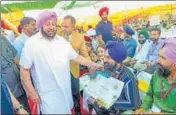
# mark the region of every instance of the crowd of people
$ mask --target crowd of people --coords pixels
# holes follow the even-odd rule
[[[31,17],[24,17],[20,22],[20,35],[16,37],[13,31],[2,29],[1,50],[2,74],[1,86],[2,101],[1,105],[3,114],[23,114],[32,113],[28,103],[29,98],[34,103],[40,106],[40,114],[70,114],[73,107],[76,114],[81,115],[80,97],[82,97],[79,86],[79,77],[86,73],[97,73],[102,75],[107,78],[112,77],[124,82],[124,86],[119,98],[117,100],[109,109],[103,108],[97,100],[89,105],[91,105],[90,109],[94,109],[97,114],[120,114],[131,110],[133,114],[155,113],[159,114],[166,113],[176,113],[176,97],[176,68],[176,34],[172,32],[176,30],[174,22],[173,27],[168,30],[171,36],[164,36],[163,32],[163,28],[166,27],[166,23],[160,25],[152,26],[148,23],[137,27],[132,24],[124,24],[115,28],[110,20],[108,20],[109,11],[109,7],[104,7],[99,10],[100,21],[94,29],[90,24],[88,27],[89,28],[86,32],[81,28],[76,28],[76,19],[71,15],[66,15],[62,20],[61,25],[57,25],[57,16],[55,12],[47,10],[43,11],[36,20]],[[142,71],[146,72],[152,75],[148,90],[144,99],[141,100],[139,91],[137,73]]]

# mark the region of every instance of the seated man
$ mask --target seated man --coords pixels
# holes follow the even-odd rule
[[[148,47],[148,51],[145,52],[147,53],[146,58],[142,58],[144,59],[144,61],[135,65],[134,68],[138,70],[139,71],[144,71],[148,73],[153,74],[155,72],[156,68],[156,64],[158,57],[159,51],[161,48],[163,39],[162,41],[160,37],[161,31],[159,28],[154,27],[150,29],[150,43]]]
[[[128,26],[124,26],[125,36],[125,40],[123,42],[125,46],[125,47],[127,50],[127,57],[129,58],[133,58],[135,54],[136,50],[137,44],[136,40],[132,37],[135,33],[131,27],[127,25]]]
[[[112,114],[110,113],[116,114],[121,113],[127,110],[134,110],[139,107],[141,102],[140,100],[138,86],[138,82],[136,78],[132,72],[122,64],[123,60],[127,57],[127,52],[122,42],[113,41],[109,41],[106,46],[106,48],[104,60],[104,65],[105,69],[102,73],[101,70],[99,73],[103,74],[106,77],[113,77],[125,83],[124,87],[121,94],[119,98],[108,110],[103,107],[102,108],[96,100],[94,104],[93,106],[97,114]]]
[[[139,44],[136,50],[136,54],[135,54],[134,58],[133,58],[129,61],[129,65],[132,67],[133,67],[138,70],[139,69],[141,69],[141,66],[139,66],[139,68],[138,69],[138,65],[141,65],[141,62],[142,64],[145,60],[146,59],[149,48],[150,42],[148,41],[149,37],[149,35],[148,31],[144,30],[140,30],[142,31],[139,31],[138,36],[138,40]]]
[[[133,113],[138,114],[144,114],[145,112],[158,113],[176,113],[176,103],[175,105],[176,100],[175,95],[176,97],[176,39],[172,38],[169,38],[164,41],[164,44],[159,53],[158,63],[157,68],[158,68],[157,70],[152,77],[148,91],[143,103],[140,109],[137,110]]]
[[[161,49],[163,40],[162,41],[160,37],[161,31],[162,30],[156,27],[152,28],[150,31],[151,41],[152,41],[149,47],[149,50],[148,51],[146,61],[145,59],[146,70],[143,70],[149,73],[153,74],[156,69],[155,68],[158,57],[159,51]]]

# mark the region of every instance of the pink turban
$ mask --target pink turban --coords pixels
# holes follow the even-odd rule
[[[57,23],[57,16],[55,12],[46,10],[47,11],[43,11],[38,17],[36,23],[37,28],[39,29],[49,20],[51,20],[55,23]]]
[[[173,63],[176,64],[176,38],[169,38],[164,41],[162,49],[164,49],[164,56]]]

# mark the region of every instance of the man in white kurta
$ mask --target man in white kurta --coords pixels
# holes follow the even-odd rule
[[[58,107],[53,105],[60,105],[59,110],[62,113],[64,113],[72,108],[72,100],[71,91],[70,87],[71,87],[70,83],[71,79],[70,78],[69,61],[76,58],[79,55],[72,49],[71,45],[62,38],[58,36],[55,37],[52,41],[48,41],[48,40],[43,38],[39,32],[38,34],[34,36],[28,40],[23,51],[22,58],[20,62],[20,65],[24,67],[26,69],[31,69],[32,78],[33,80],[34,86],[39,94],[42,102],[41,105],[41,109],[42,113],[45,113],[45,109],[49,109],[49,111],[55,111]],[[56,70],[56,75],[60,75],[58,76],[54,76],[50,66],[55,66]],[[44,103],[47,103],[49,102],[54,106],[48,106]],[[48,64],[47,61],[51,61],[51,65]],[[44,58],[46,54],[48,57]],[[61,103],[63,104],[58,104]]]
[[[151,44],[149,40],[148,40],[150,36],[149,35],[148,31],[146,30],[142,30],[138,32],[138,43],[139,43],[136,49],[136,52],[134,58],[133,57],[131,61],[130,62],[132,68],[133,66],[133,68],[138,70],[142,68],[144,64],[142,64],[146,59],[150,44]]]
[[[40,110],[42,114],[71,114],[71,109],[73,106],[71,90],[71,85],[70,66],[70,60],[73,60],[79,63],[92,68],[97,69],[102,68],[101,66],[89,61],[78,55],[69,43],[63,38],[54,34],[57,32],[55,31],[56,27],[56,13],[49,11],[45,11],[40,15],[40,19],[37,24],[37,25],[40,30],[40,32],[28,39],[25,45],[20,59],[21,71],[22,80],[24,83],[25,89],[28,95],[33,101],[35,103],[40,105]],[[32,75],[32,81],[33,79],[34,88],[29,78],[30,77],[29,70]],[[51,37],[53,39],[47,39]]]
[[[136,53],[133,59],[137,60],[137,64],[138,63],[144,62],[147,56],[148,50],[150,45],[150,41],[148,40],[146,40],[144,44],[139,44],[136,49]]]

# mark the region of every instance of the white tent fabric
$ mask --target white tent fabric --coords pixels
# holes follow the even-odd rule
[[[119,11],[126,10],[137,9],[142,7],[146,8],[144,7],[149,7],[158,5],[167,4],[172,4],[176,3],[176,1],[101,1],[94,5],[89,6],[89,7],[73,8],[74,9],[64,11],[60,10],[60,9],[57,4],[54,9],[56,10],[54,11],[59,11],[63,13],[60,13],[59,17],[62,18],[64,15],[69,14],[73,15],[77,18],[81,18],[83,17],[97,15],[100,8],[104,6],[105,6],[109,7],[110,11],[110,13],[113,13]],[[86,3],[87,1],[76,1],[83,4],[84,2]],[[61,1],[60,5],[62,3]]]
[[[93,5],[86,7],[76,7],[72,9],[68,10],[64,10],[59,7],[66,4],[68,4],[71,2],[61,1],[63,2],[59,2],[52,10],[56,12],[59,19],[62,19],[65,15],[69,14],[74,16],[76,18],[82,18],[95,15],[98,15],[98,12],[101,7],[106,6],[110,8],[110,13],[113,13],[118,11],[136,9],[143,7],[143,8],[148,7],[159,5],[166,4],[176,4],[176,1],[102,1],[94,5]],[[41,11],[42,10],[32,10],[28,11],[24,11],[25,16],[30,16],[36,18],[37,16]],[[91,1],[76,1],[81,4]],[[96,1],[92,1],[90,2],[94,2]]]

